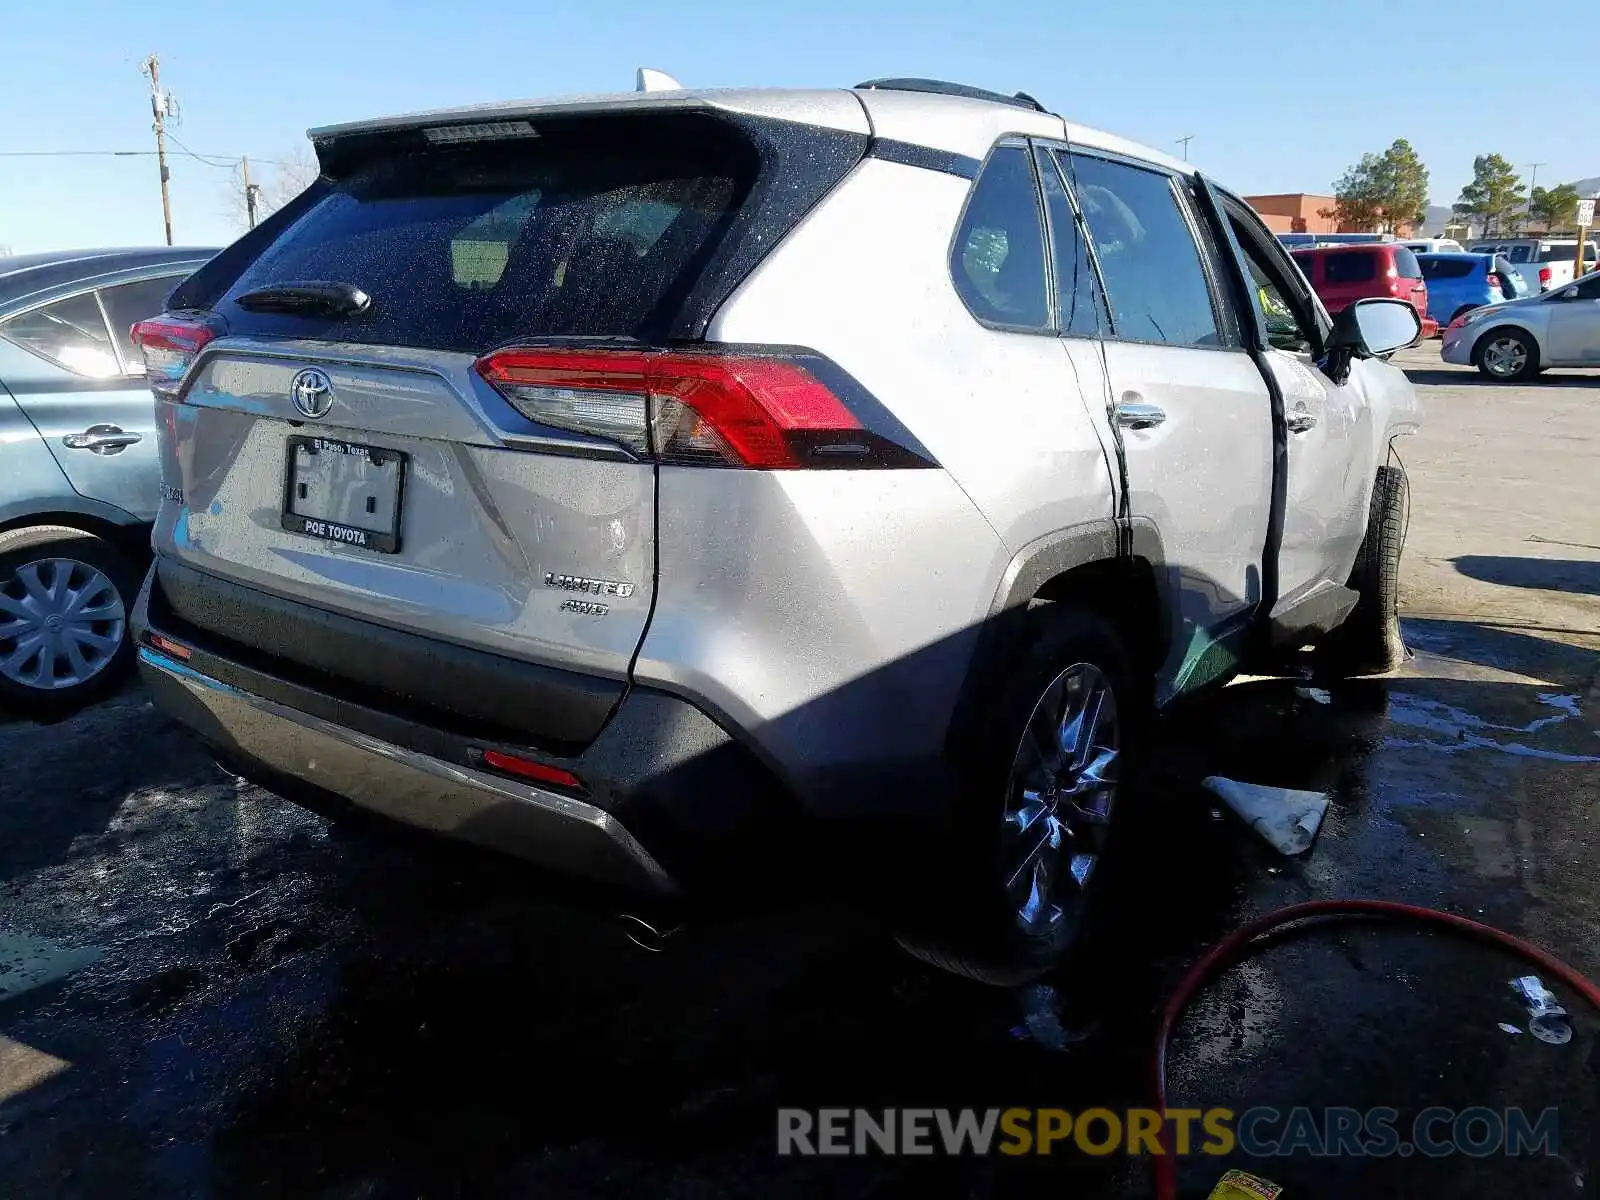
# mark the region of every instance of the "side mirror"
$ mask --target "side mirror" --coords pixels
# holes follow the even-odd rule
[[[1330,337],[1324,369],[1335,382],[1342,385],[1348,379],[1351,362],[1357,358],[1380,357],[1416,344],[1421,340],[1422,322],[1415,308],[1406,301],[1394,299],[1367,299],[1354,302],[1336,316]]]

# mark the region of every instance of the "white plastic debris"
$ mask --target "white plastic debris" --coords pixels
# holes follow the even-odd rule
[[[1210,776],[1202,784],[1222,800],[1229,808],[1283,855],[1298,855],[1308,850],[1315,839],[1326,813],[1329,800],[1324,793],[1243,783],[1220,776]]]
[[[1551,1045],[1564,1045],[1572,1039],[1572,1031],[1566,1010],[1560,1005],[1556,997],[1537,976],[1530,975],[1513,979],[1509,984],[1529,1007],[1529,1030],[1536,1039]]]
[[[1500,1022],[1497,1027],[1505,1033],[1513,1035],[1521,1035],[1523,1031],[1516,1026],[1505,1022]]]
[[[1295,688],[1297,695],[1321,705],[1329,705],[1332,701],[1331,693],[1325,689],[1316,687],[1303,686]]]

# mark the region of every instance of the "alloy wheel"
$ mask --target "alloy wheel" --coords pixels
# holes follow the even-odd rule
[[[1021,931],[1040,936],[1074,913],[1103,850],[1117,788],[1120,742],[1115,696],[1106,675],[1094,664],[1077,662],[1056,675],[1035,705],[1014,756],[1002,824],[1002,876]]]

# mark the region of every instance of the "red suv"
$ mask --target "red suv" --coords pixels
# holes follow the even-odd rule
[[[1414,253],[1403,245],[1387,243],[1374,243],[1326,247],[1293,251],[1293,257],[1330,313],[1337,313],[1356,300],[1368,298],[1400,298],[1412,303],[1423,323],[1423,335],[1432,337],[1437,331],[1437,323],[1428,317],[1428,294],[1421,268]]]

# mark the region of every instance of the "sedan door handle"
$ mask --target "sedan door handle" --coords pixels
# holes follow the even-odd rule
[[[1305,433],[1316,425],[1318,418],[1314,413],[1303,407],[1294,410],[1286,415],[1286,427],[1290,433]]]
[[[1135,399],[1125,399],[1115,405],[1114,411],[1117,424],[1122,427],[1133,430],[1149,429],[1163,424],[1166,419],[1164,410],[1155,405]]]
[[[119,453],[128,446],[141,442],[142,435],[135,432],[126,432],[119,427],[108,424],[96,424],[82,432],[64,436],[61,441],[68,449],[86,449],[102,456]]]

